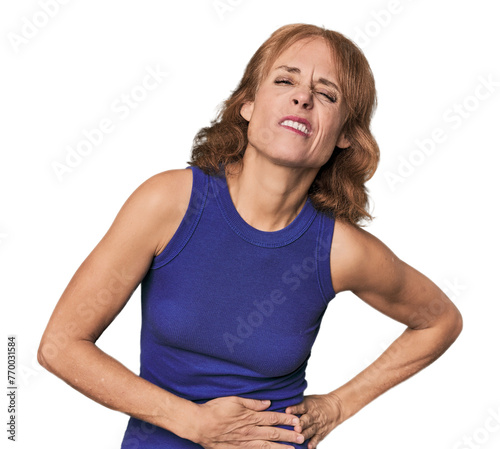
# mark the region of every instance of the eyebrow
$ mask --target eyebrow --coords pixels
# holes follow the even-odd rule
[[[291,67],[286,65],[282,65],[277,67],[276,66],[275,70],[282,69],[290,73],[299,74],[301,73],[301,70],[297,67]],[[334,88],[338,91],[340,92],[340,90],[337,85],[333,82],[325,78],[319,78],[318,81],[320,83]]]

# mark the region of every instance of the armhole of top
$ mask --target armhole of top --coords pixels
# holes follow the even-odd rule
[[[167,264],[180,253],[191,237],[198,223],[202,213],[207,195],[208,183],[208,177],[202,170],[195,166],[190,166],[185,168],[192,169],[192,187],[188,207],[177,229],[170,240],[161,253],[154,257],[151,264],[150,269],[157,269]]]
[[[319,286],[323,294],[324,301],[326,305],[337,295],[333,288],[333,284],[331,274],[331,248],[335,223],[335,218],[321,213],[320,225],[319,227],[316,252],[317,256],[318,270],[317,269]]]

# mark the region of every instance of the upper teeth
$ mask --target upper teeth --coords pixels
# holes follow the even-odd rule
[[[306,134],[310,133],[309,132],[306,126],[306,125],[303,124],[295,121],[289,120],[285,120],[285,121],[281,123],[281,124],[285,126],[289,126],[294,128]]]

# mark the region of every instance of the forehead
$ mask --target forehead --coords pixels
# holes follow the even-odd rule
[[[324,75],[328,75],[335,77],[337,72],[335,60],[331,46],[322,38],[312,38],[300,40],[288,46],[278,54],[274,61],[270,65],[271,72],[282,65],[297,67],[302,70],[312,69],[319,74]]]

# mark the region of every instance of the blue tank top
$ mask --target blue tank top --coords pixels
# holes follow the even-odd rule
[[[142,282],[142,312],[140,376],[174,394],[200,404],[218,397],[229,396],[272,400],[268,411],[284,412],[286,407],[301,402],[306,388],[305,371],[328,302],[335,296],[330,275],[330,250],[335,219],[316,210],[309,198],[295,219],[286,227],[277,231],[261,231],[246,223],[233,204],[224,175],[215,176],[207,175],[197,167],[188,167],[193,173],[192,191],[187,211],[174,235],[160,255],[155,257]],[[177,436],[172,432],[131,417],[122,444],[122,449],[199,449],[203,446]],[[307,448],[308,439],[303,444],[285,443],[298,448]],[[294,427],[278,426],[289,430]]]

